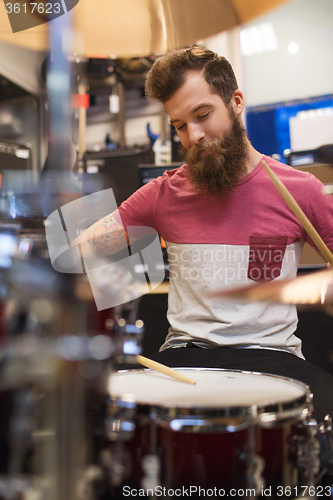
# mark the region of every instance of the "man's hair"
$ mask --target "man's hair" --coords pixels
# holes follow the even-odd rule
[[[213,51],[194,46],[183,49],[176,49],[164,55],[156,60],[146,80],[145,90],[148,98],[160,101],[163,103],[169,99],[181,86],[185,81],[187,73],[191,71],[203,72],[204,77],[214,93],[219,95],[227,106],[238,86],[237,81],[231,65],[226,58],[219,56]]]

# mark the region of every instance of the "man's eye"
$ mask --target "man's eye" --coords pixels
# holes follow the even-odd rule
[[[178,127],[176,127],[176,129],[177,131],[182,130],[185,126],[185,124],[182,125]]]
[[[206,113],[203,115],[198,116],[198,119],[202,120],[203,119],[207,118],[210,114],[210,112]]]

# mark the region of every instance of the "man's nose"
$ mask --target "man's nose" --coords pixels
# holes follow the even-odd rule
[[[188,126],[188,134],[189,146],[197,145],[201,143],[204,139],[205,135],[203,130],[200,124],[192,124]]]

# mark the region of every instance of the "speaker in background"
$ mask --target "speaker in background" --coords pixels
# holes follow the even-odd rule
[[[132,194],[141,186],[138,165],[142,163],[151,163],[153,156],[152,150],[150,145],[137,145],[133,146],[128,146],[112,149],[113,150],[89,151],[85,152],[84,157],[84,169],[87,174],[100,180],[104,189],[112,188],[117,202],[118,206]]]
[[[1,141],[0,142],[0,174],[2,170],[28,170],[32,168],[31,150],[27,147],[22,145]]]

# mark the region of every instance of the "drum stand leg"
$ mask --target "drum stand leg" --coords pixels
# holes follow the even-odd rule
[[[260,495],[265,485],[265,481],[262,475],[264,468],[264,459],[260,456],[255,453],[256,446],[255,445],[255,427],[251,422],[248,429],[248,448],[249,446],[248,455],[247,480],[249,490],[250,489],[255,489],[256,498]],[[250,497],[253,498],[253,496]]]
[[[156,411],[152,410],[150,413],[150,453],[144,456],[141,461],[141,466],[144,473],[145,474],[141,480],[141,484],[142,488],[146,490],[150,489],[154,491],[157,487],[161,485],[160,476],[160,471],[161,467],[160,460],[157,454],[157,416]],[[151,497],[155,499],[155,496]]]
[[[299,472],[299,484],[303,486],[314,487],[316,483],[316,479],[320,469],[319,454],[320,445],[318,439],[318,426],[315,420],[312,419],[307,421],[305,425],[306,435],[298,437],[297,456],[297,464]]]
[[[44,448],[43,455],[41,462],[43,470],[42,477],[49,478],[47,496],[48,500],[78,500],[77,483],[78,477],[84,466],[85,442],[84,425],[82,421],[83,403],[83,387],[77,369],[77,363],[62,361],[63,365],[57,383],[48,397],[46,413],[46,427],[49,431],[50,436]]]

